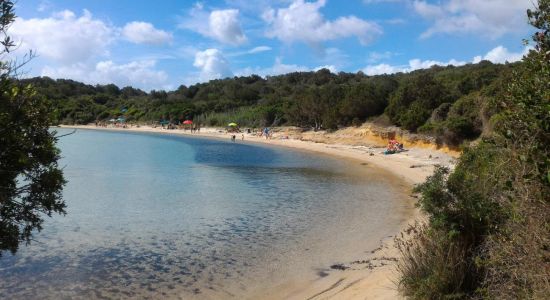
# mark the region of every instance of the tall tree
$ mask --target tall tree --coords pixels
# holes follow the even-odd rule
[[[15,254],[21,242],[30,242],[34,230],[41,230],[45,216],[50,216],[54,213],[64,213],[65,204],[61,197],[62,188],[65,182],[62,171],[58,166],[59,152],[55,145],[57,140],[55,133],[49,130],[51,123],[51,111],[48,104],[43,97],[39,96],[30,85],[24,86],[14,78],[20,66],[6,59],[8,53],[16,46],[7,33],[9,26],[15,21],[14,6],[12,1],[0,0],[0,33],[3,38],[0,42],[2,46],[0,68],[0,257],[2,252],[8,250]]]

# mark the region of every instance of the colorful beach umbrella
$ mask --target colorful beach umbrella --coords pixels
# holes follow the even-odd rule
[[[188,125],[193,124],[193,121],[189,120],[185,120],[183,123],[184,125]]]
[[[233,123],[229,123],[228,126],[233,127],[239,126],[237,124],[232,122]]]

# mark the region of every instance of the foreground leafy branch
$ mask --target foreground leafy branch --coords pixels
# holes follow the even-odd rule
[[[57,139],[54,132],[48,130],[51,123],[51,110],[49,104],[42,96],[38,95],[32,86],[23,84],[19,81],[14,79],[18,66],[7,60],[0,62],[0,243],[0,257],[2,252],[8,250],[15,254],[21,242],[30,242],[34,231],[41,229],[45,216],[50,216],[54,213],[64,213],[65,204],[60,196],[65,181],[61,170],[58,166],[59,152],[55,145]],[[1,43],[3,48],[0,54],[3,58],[15,45],[7,34],[8,29],[15,19],[13,1],[0,0],[0,33],[3,37]]]

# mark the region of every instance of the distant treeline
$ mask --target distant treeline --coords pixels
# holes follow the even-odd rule
[[[464,140],[478,138],[488,118],[492,114],[493,100],[501,97],[511,72],[518,64],[499,65],[484,60],[479,63],[456,67],[452,66],[444,67],[434,66],[428,69],[390,75],[368,76],[360,72],[334,74],[325,69],[314,72],[298,72],[264,78],[255,75],[244,77],[235,77],[187,86],[182,85],[174,91],[152,91],[148,93],[132,87],[120,88],[113,84],[93,86],[70,80],[41,77],[25,79],[25,83],[32,83],[39,93],[52,102],[55,108],[57,122],[65,124],[81,124],[123,117],[129,122],[147,122],[165,120],[176,123],[188,119],[209,126],[223,126],[230,122],[252,127],[290,125],[320,129],[335,129],[339,126],[358,125],[371,118],[383,115],[386,121],[414,132],[421,132],[436,135],[443,143],[458,144]]]

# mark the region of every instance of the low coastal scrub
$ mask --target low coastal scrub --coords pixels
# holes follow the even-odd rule
[[[454,171],[440,168],[424,183],[416,188],[421,195],[419,206],[428,217],[427,224],[414,226],[411,236],[397,241],[403,257],[398,266],[401,276],[399,283],[402,294],[414,299],[452,299],[475,298],[500,299],[546,299],[550,293],[550,76],[550,0],[539,0],[535,10],[528,11],[529,21],[537,30],[533,37],[535,44],[534,48],[515,71],[502,97],[495,100],[492,107],[497,111],[490,121],[492,131],[486,134],[476,146],[466,148]]]

